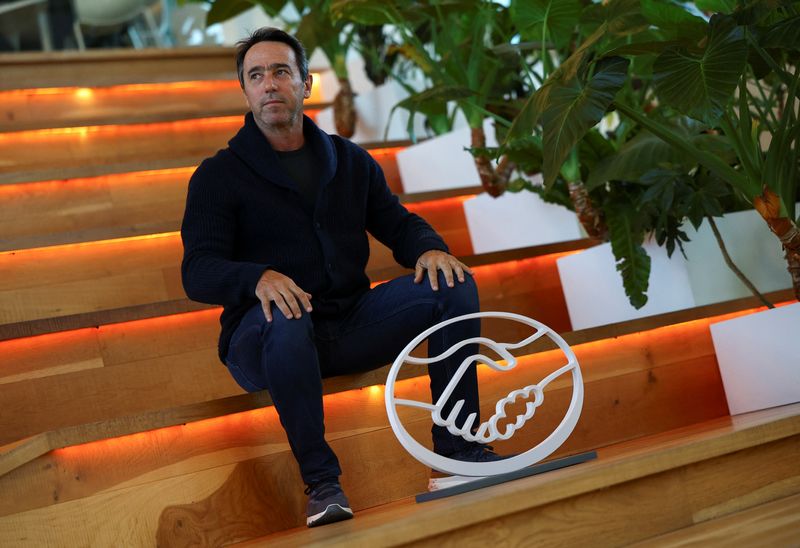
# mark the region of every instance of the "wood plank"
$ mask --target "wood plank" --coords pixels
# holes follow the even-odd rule
[[[107,174],[193,166],[225,146],[242,126],[243,116],[223,117],[141,124],[92,126],[0,133],[0,184],[8,184],[99,176]],[[399,147],[407,147],[408,141],[364,143],[361,148],[375,151],[373,156],[384,170],[391,188],[396,192],[400,185],[394,155]]]
[[[78,244],[0,253],[0,325],[149,304],[186,298],[179,281],[179,272],[183,249],[179,234],[167,233],[149,237]],[[388,254],[376,252],[367,268],[367,273],[373,281],[390,279],[411,272],[396,264]],[[489,261],[509,261],[537,255],[560,246],[539,246],[494,254],[464,256],[464,261],[471,266]],[[550,288],[558,286],[555,264],[552,259],[528,262],[514,268],[517,273],[525,272],[533,275],[536,270],[549,269]],[[561,248],[586,246],[588,242],[582,241],[560,243]],[[561,302],[560,317],[566,317],[565,303]]]
[[[11,90],[35,88],[88,87],[133,84],[225,80],[236,81],[235,48],[222,46],[194,46],[175,48],[147,48],[93,49],[81,51],[68,50],[53,52],[26,52],[0,53],[0,69],[6,78],[0,82],[0,90]],[[325,72],[328,68],[311,66],[309,72]]]
[[[118,175],[86,179],[0,186],[0,250],[16,250],[152,234],[179,231],[185,203],[188,183],[193,169],[182,169]],[[428,202],[408,204],[408,209],[426,218],[448,242],[454,254],[470,256],[473,252],[462,204],[472,194],[452,198],[434,199]]]
[[[232,48],[204,47],[161,49],[114,49],[57,52],[0,54],[0,70],[4,76],[0,84],[1,90],[92,86],[206,80],[236,80],[235,55]]]
[[[149,123],[224,116],[243,116],[247,111],[247,106],[237,79],[223,80],[189,81],[157,84],[138,84],[101,87],[67,87],[43,89],[24,89],[0,92],[0,132],[118,124]],[[319,110],[330,105],[306,101],[304,111],[313,119]]]
[[[178,231],[183,214],[188,183],[194,167],[167,170],[127,173],[89,178],[8,185],[0,185],[0,251],[16,250]],[[420,214],[434,224],[444,235],[456,254],[473,254],[463,212],[454,217],[449,213],[461,208],[459,202],[475,194],[481,189],[456,189],[415,194],[400,194],[399,198],[410,210]]]
[[[724,517],[715,519],[637,543],[633,547],[638,548],[698,547],[723,548],[730,546],[733,541],[742,546],[769,548],[779,546],[793,546],[800,537],[800,495],[793,495]]]

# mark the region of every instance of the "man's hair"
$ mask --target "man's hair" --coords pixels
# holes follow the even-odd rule
[[[290,46],[294,52],[299,71],[303,81],[305,81],[308,75],[308,61],[305,50],[301,42],[293,36],[280,29],[271,27],[263,27],[254,31],[247,37],[241,40],[236,43],[237,53],[236,52],[237,72],[241,87],[244,89],[244,80],[243,67],[245,55],[253,45],[262,42],[281,42]]]

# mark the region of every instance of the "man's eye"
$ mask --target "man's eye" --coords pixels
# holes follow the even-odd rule
[[[256,80],[260,78],[261,76],[261,74],[254,73],[256,74],[251,74],[250,79],[252,80]]]
[[[285,76],[289,74],[288,70],[284,69],[278,69],[275,74],[281,76]]]

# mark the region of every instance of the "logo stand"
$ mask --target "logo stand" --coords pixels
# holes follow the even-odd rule
[[[385,396],[387,412],[392,429],[403,447],[421,463],[438,471],[465,478],[451,478],[456,485],[417,496],[417,502],[444,497],[580,463],[596,457],[596,452],[585,453],[533,466],[551,454],[566,441],[577,423],[583,405],[583,381],[578,361],[569,345],[554,331],[540,322],[518,314],[502,312],[481,312],[461,316],[439,323],[422,332],[407,345],[394,361],[387,378]],[[433,423],[446,428],[452,434],[471,442],[488,443],[497,440],[507,440],[528,421],[533,418],[536,410],[544,401],[544,389],[550,382],[567,373],[572,375],[573,392],[568,410],[560,423],[546,439],[524,453],[498,461],[477,463],[454,460],[434,453],[411,436],[399,419],[396,407],[400,405],[425,409],[430,412]],[[460,379],[473,363],[480,362],[499,372],[512,371],[519,363],[511,351],[525,347],[543,337],[549,338],[564,354],[567,363],[537,383],[513,391],[496,403],[495,412],[488,421],[475,425],[476,414],[470,414],[459,427],[455,420],[464,404],[464,400],[456,400],[448,417],[442,416],[442,411]],[[483,344],[500,356],[503,363],[478,353],[464,359],[438,400],[432,403],[395,398],[395,383],[403,363],[431,365],[440,362],[469,344]],[[484,337],[475,337],[458,342],[438,356],[427,358],[409,356],[413,350],[433,333],[454,323],[478,318],[496,318],[515,321],[533,328],[533,334],[516,343],[500,343]],[[505,407],[519,399],[525,400],[525,412],[519,415],[500,432],[498,422],[506,417]]]

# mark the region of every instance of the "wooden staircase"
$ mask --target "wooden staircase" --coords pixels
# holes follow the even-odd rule
[[[800,538],[798,520],[792,518],[800,491],[799,407],[792,406],[741,417],[729,417],[708,327],[710,323],[757,309],[755,301],[745,299],[580,331],[572,332],[554,260],[596,243],[587,240],[475,255],[461,205],[477,188],[406,195],[393,156],[407,143],[375,143],[367,146],[408,208],[428,219],[463,260],[475,268],[483,310],[504,310],[532,316],[562,333],[580,358],[585,384],[584,413],[574,433],[554,457],[597,449],[601,457],[595,462],[436,502],[417,505],[408,498],[425,489],[430,472],[401,449],[386,421],[382,386],[388,369],[325,380],[327,434],[344,467],[343,483],[358,518],[310,532],[302,528],[305,501],[299,474],[267,393],[244,394],[215,356],[219,309],[187,300],[180,283],[180,222],[188,179],[197,163],[224,145],[240,126],[243,108],[230,50],[201,50],[0,56],[2,120],[0,141],[0,421],[0,546],[218,546],[241,542],[257,545],[321,543],[364,545],[445,544],[468,541],[616,545],[650,541],[662,546],[752,528],[770,533],[763,538]],[[518,452],[543,438],[562,417],[573,387],[567,382],[554,382],[531,430],[496,447],[502,452]],[[525,350],[521,369],[535,382],[558,365],[560,357],[542,342]],[[484,412],[517,385],[484,368],[479,371]],[[369,277],[376,283],[404,273],[385,248],[373,241]],[[423,368],[410,368],[397,386],[407,395],[424,399],[429,385]],[[488,323],[484,334],[502,341],[522,338],[522,328]],[[404,411],[403,422],[422,438],[430,423],[417,411]],[[791,299],[789,291],[770,295],[776,301]]]

